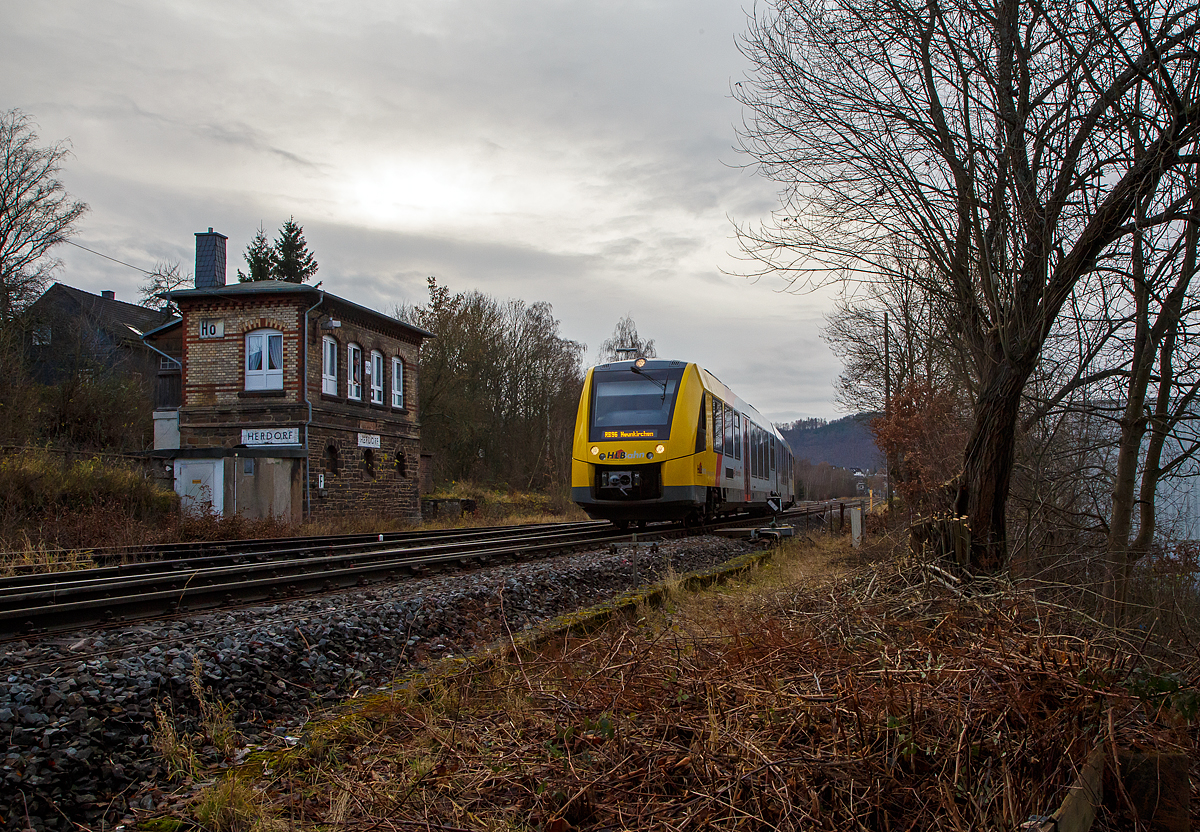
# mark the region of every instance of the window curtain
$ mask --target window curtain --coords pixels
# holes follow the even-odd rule
[[[251,336],[247,341],[248,350],[247,363],[247,370],[258,371],[262,369],[262,336]]]

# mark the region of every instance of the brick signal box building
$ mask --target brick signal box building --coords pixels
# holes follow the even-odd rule
[[[421,341],[431,333],[308,285],[276,281],[225,284],[225,236],[210,231],[197,234],[196,288],[169,292],[182,317],[145,335],[146,341],[162,354],[162,376],[179,375],[180,384],[159,384],[159,391],[177,390],[176,400],[156,402],[155,454],[168,461],[185,508],[297,522],[308,517],[364,513],[419,518],[420,427],[417,404],[417,360]]]

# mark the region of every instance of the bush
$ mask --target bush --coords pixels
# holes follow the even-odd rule
[[[0,538],[13,543],[31,528],[39,530],[38,538],[51,538],[60,545],[94,545],[100,541],[79,539],[90,527],[92,538],[123,529],[131,523],[160,524],[177,512],[180,498],[172,492],[162,489],[136,470],[93,457],[73,462],[46,449],[22,451],[0,459]]]
[[[43,439],[63,443],[75,448],[138,451],[148,448],[153,436],[152,405],[147,391],[141,382],[126,377],[113,375],[93,379],[75,378],[53,387],[41,387],[39,391],[41,402]]]
[[[494,489],[470,482],[453,481],[442,485],[428,497],[448,499],[470,499],[476,501],[478,518],[488,520],[500,520],[546,516],[560,517],[564,521],[583,519],[585,514],[571,501],[569,488],[561,487],[544,492],[519,491],[507,488],[502,484]]]

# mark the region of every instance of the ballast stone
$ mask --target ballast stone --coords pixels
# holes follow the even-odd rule
[[[153,791],[133,784],[162,776],[148,737],[159,707],[186,730],[193,731],[200,720],[193,685],[237,708],[233,718],[250,743],[293,745],[300,724],[313,707],[325,707],[358,690],[376,690],[391,684],[399,673],[428,659],[462,654],[513,631],[532,629],[540,620],[609,598],[632,587],[633,570],[626,556],[592,552],[464,573],[415,579],[389,587],[370,587],[323,597],[104,631],[77,634],[53,643],[25,642],[0,656],[0,734],[7,744],[0,780],[0,806],[8,810],[3,825],[34,830],[112,829],[130,809],[157,807],[161,801]],[[746,551],[744,544],[719,538],[695,538],[662,544],[656,556],[639,555],[637,577],[650,582],[669,564],[677,574],[717,564]]]

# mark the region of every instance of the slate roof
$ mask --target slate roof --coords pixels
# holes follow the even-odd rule
[[[61,283],[54,283],[37,303],[65,300],[74,305],[81,311],[103,326],[114,336],[122,340],[139,341],[142,334],[170,322],[173,317],[171,314],[118,300],[105,298]]]
[[[306,294],[320,297],[322,303],[367,315],[381,325],[406,331],[420,339],[434,338],[434,334],[422,328],[361,305],[321,289],[316,285],[301,284],[275,280],[230,283],[224,286],[173,290],[159,295],[177,303],[193,298],[216,297],[233,297],[258,295]]]

